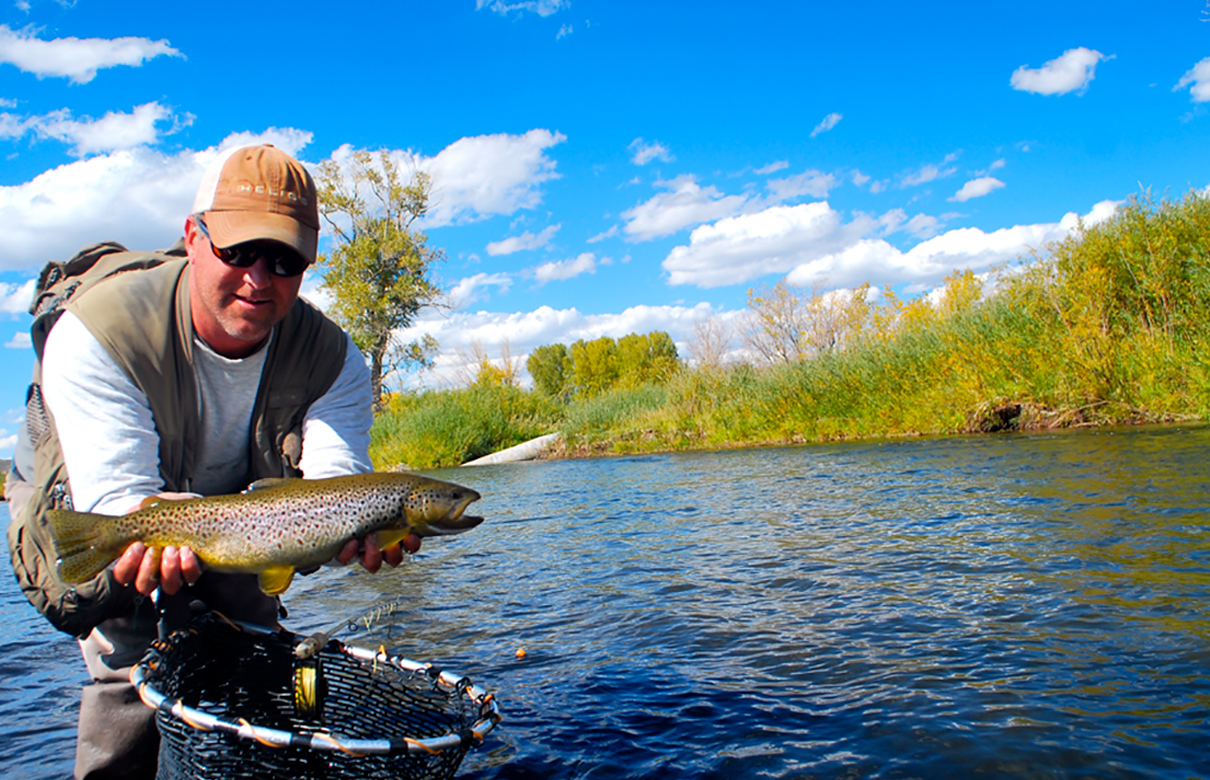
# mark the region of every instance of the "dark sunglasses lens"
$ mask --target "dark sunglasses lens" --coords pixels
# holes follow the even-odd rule
[[[309,264],[301,255],[291,251],[288,251],[281,256],[277,258],[276,263],[272,265],[272,272],[276,275],[284,277],[292,277],[301,274],[305,271]]]
[[[243,247],[238,246],[215,250],[224,263],[237,268],[246,268],[251,266],[260,258],[265,258],[266,264],[272,273],[278,276],[287,277],[297,276],[305,271],[309,264],[302,256],[291,250],[281,249],[266,249],[259,247]]]
[[[238,248],[221,248],[215,247],[215,252],[223,262],[234,267],[243,268],[249,267],[255,263],[259,256],[258,253],[242,250]]]

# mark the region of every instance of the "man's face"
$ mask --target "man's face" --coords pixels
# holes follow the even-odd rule
[[[284,277],[271,274],[263,258],[246,268],[232,267],[215,255],[207,238],[190,217],[185,223],[185,244],[191,268],[190,281],[191,315],[195,331],[217,353],[230,358],[244,357],[254,352],[276,324],[284,318],[298,296],[303,275]]]

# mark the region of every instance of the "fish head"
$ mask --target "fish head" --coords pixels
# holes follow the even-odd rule
[[[460,485],[429,478],[421,478],[411,489],[404,502],[404,512],[413,533],[420,537],[425,537],[456,534],[472,529],[484,521],[482,516],[466,515],[466,509],[481,497],[477,491]]]

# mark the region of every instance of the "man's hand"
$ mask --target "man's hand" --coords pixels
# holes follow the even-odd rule
[[[419,550],[422,541],[416,535],[410,534],[399,543],[383,550],[379,548],[375,533],[365,537],[364,544],[358,539],[350,540],[335,557],[340,564],[347,564],[357,557],[365,569],[371,572],[377,572],[384,561],[393,568],[402,562],[405,550],[410,554]]]
[[[148,548],[142,542],[134,542],[117,561],[113,568],[115,579],[122,584],[134,583],[136,590],[145,595],[151,595],[157,587],[170,595],[178,592],[184,583],[194,584],[202,574],[201,563],[189,547]]]
[[[170,595],[178,592],[184,583],[194,584],[202,574],[201,562],[189,547],[148,548],[141,542],[134,542],[113,565],[115,580],[124,585],[134,583],[137,591],[144,595],[151,595],[157,587]],[[197,493],[163,493],[145,500],[130,511],[135,511],[159,500],[179,500],[198,497]]]

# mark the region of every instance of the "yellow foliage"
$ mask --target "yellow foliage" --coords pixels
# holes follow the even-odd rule
[[[982,299],[983,284],[970,269],[962,271],[955,271],[946,277],[944,289],[938,309],[941,315],[947,317],[969,310]]]

